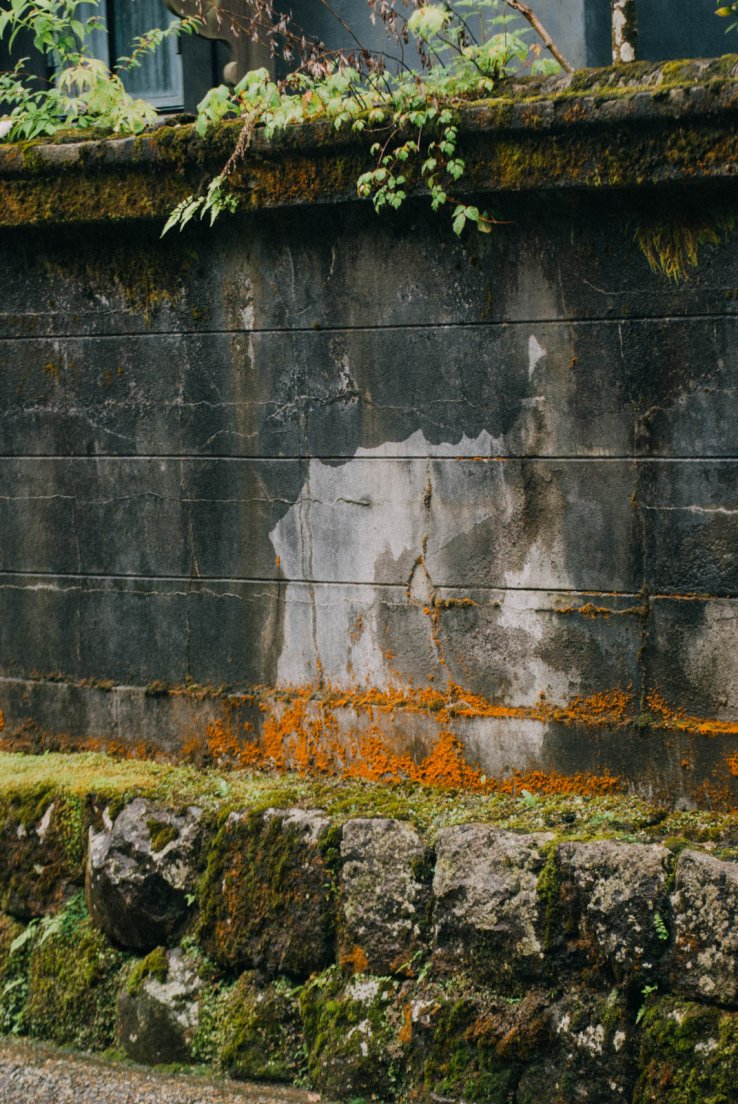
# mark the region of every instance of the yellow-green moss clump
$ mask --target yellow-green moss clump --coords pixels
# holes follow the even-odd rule
[[[133,996],[140,992],[145,981],[150,978],[162,983],[166,981],[168,974],[168,962],[166,949],[162,947],[157,947],[144,958],[135,963],[129,973],[125,988],[129,996]]]
[[[708,207],[698,213],[680,214],[678,210],[641,223],[635,230],[635,240],[653,272],[663,275],[675,283],[683,282],[699,266],[702,250],[708,246],[719,246],[731,235],[735,227],[735,213],[711,212]]]
[[[335,1098],[369,1097],[382,1100],[394,1099],[401,1087],[402,1059],[405,1048],[402,1032],[403,1020],[397,1001],[400,984],[392,979],[358,975],[346,982],[338,968],[330,968],[305,986],[300,999],[310,1080],[323,1094]]]
[[[254,972],[246,972],[233,984],[215,985],[201,997],[199,1028],[193,1044],[194,1057],[212,1063],[218,1071],[236,1079],[276,1082],[294,1082],[304,1078],[306,1062],[298,1000],[300,989],[283,980],[265,985]]]
[[[164,821],[150,820],[146,822],[149,833],[151,846],[153,852],[160,852],[170,843],[174,841],[178,836],[178,829],[173,825]]]
[[[643,1018],[641,1073],[634,1097],[634,1104],[734,1104],[738,1098],[738,1012],[729,1012],[667,997],[653,1002]]]
[[[50,780],[45,779],[0,794],[0,908],[26,921],[60,907],[71,885],[82,884],[84,848],[87,825],[83,799],[73,794],[60,793]]]
[[[408,783],[388,784],[301,775],[295,772],[276,775],[257,771],[222,771],[131,759],[120,759],[97,752],[29,754],[0,752],[0,822],[37,824],[53,799],[73,800],[87,825],[106,807],[112,818],[134,797],[144,796],[174,809],[196,804],[222,825],[229,811],[296,808],[323,809],[336,827],[351,817],[392,817],[410,822],[432,842],[439,829],[463,823],[487,823],[513,830],[530,831],[553,830],[560,839],[624,838],[650,842],[671,838],[693,843],[708,840],[715,845],[716,856],[738,857],[738,815],[703,811],[672,811],[631,795],[613,794],[598,796],[480,793]],[[330,837],[325,844],[327,863],[330,867]],[[6,858],[0,847],[0,864]]]
[[[85,1049],[100,1050],[112,1045],[114,1038],[116,997],[123,978],[124,956],[108,944],[103,935],[91,924],[82,895],[78,895],[56,916],[39,924],[31,943],[28,959],[28,993],[23,1015],[27,1033],[36,1037]]]

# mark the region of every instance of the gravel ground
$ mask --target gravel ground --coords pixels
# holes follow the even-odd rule
[[[42,1045],[0,1039],[0,1104],[318,1104],[320,1098],[317,1094],[285,1087],[247,1084],[227,1085],[185,1075],[167,1076],[143,1069],[111,1064],[87,1057],[68,1054]]]

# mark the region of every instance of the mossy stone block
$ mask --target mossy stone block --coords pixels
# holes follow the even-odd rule
[[[333,967],[305,987],[300,999],[310,1080],[320,1092],[333,1099],[370,1098],[385,1101],[393,1099],[401,1090],[403,1061],[406,1046],[401,1007],[398,1001],[399,983],[388,978],[379,978],[368,975],[355,976],[346,983],[338,970]]]
[[[632,1104],[734,1104],[738,1096],[738,1013],[689,1002],[673,997],[666,997],[652,1002],[643,1019],[639,1078]]]
[[[660,967],[670,940],[668,886],[672,855],[664,846],[609,840],[561,844],[557,851],[564,927],[566,931],[569,957],[579,968],[589,963],[605,971],[604,976],[625,985],[642,987],[659,976]]]
[[[217,1026],[213,1059],[218,1069],[236,1079],[275,1082],[293,1082],[304,1074],[306,1061],[299,1004],[300,989],[282,981],[264,985],[255,973],[245,972],[221,997],[215,1018]]]
[[[356,972],[367,972],[379,975],[407,970],[413,956],[427,948],[430,920],[432,862],[430,850],[410,824],[387,818],[357,818],[344,823],[341,844],[339,948],[341,964]]]
[[[544,1037],[545,994],[533,988],[521,1001],[511,1001],[476,987],[470,979],[460,974],[449,983],[433,983],[421,986],[404,998],[404,1032],[410,1048],[410,1079],[414,1092],[424,1099],[430,1096],[482,1104],[506,1104],[513,1099],[524,1064],[534,1059]]]
[[[114,1041],[116,997],[121,983],[125,957],[108,943],[89,918],[82,896],[78,895],[53,919],[42,922],[31,944],[28,975],[28,996],[24,1014],[29,1035],[82,1049],[98,1050],[108,1048]]]
[[[600,993],[595,989],[573,987],[548,1007],[540,1018],[540,1038],[538,1052],[527,1054],[515,1098],[516,1104],[616,1104],[630,1101],[636,1074],[635,1045],[632,1013],[626,996],[618,989]]]
[[[186,1062],[191,1059],[191,1044],[197,1028],[199,1015],[199,994],[203,984],[199,969],[199,956],[185,953],[179,948],[167,951],[160,947],[134,966],[118,995],[116,1038],[131,1059],[147,1064],[164,1064]]]
[[[82,884],[84,873],[85,814],[82,802],[77,798],[52,792],[50,787],[40,786],[5,798],[0,804],[0,908],[21,920],[29,920],[57,910],[69,897],[74,887]]]
[[[519,834],[476,824],[468,824],[442,830],[436,840],[436,862],[433,885],[434,906],[433,956],[435,968],[440,972],[452,975],[462,968],[471,976],[489,982],[497,988],[516,993],[531,979],[541,978],[545,969],[544,904],[538,891],[538,879],[545,866],[546,848],[554,837],[547,833]]]
[[[671,967],[671,986],[682,997],[732,1005],[738,1005],[738,863],[722,861],[706,853],[688,849],[680,854],[676,867],[675,890],[672,900],[675,929],[675,944]]]
[[[196,885],[201,839],[201,810],[193,806],[178,812],[143,798],[136,798],[125,806],[112,821],[110,817],[99,831],[91,830],[86,868],[85,889],[90,912],[96,924],[117,945],[137,951],[146,951],[175,942],[188,916],[190,896]]]
[[[334,880],[328,858],[333,843],[331,823],[321,812],[292,809],[227,815],[210,848],[206,872],[201,885],[199,934],[204,950],[220,964],[236,969],[253,968],[268,977],[284,976],[300,980],[326,967],[333,960],[335,935]]]

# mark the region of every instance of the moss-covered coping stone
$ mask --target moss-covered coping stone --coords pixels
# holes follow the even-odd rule
[[[461,190],[480,193],[540,189],[605,188],[733,179],[738,171],[738,56],[728,55],[718,59],[643,63],[545,78],[508,78],[492,98],[460,105],[461,151],[468,165]],[[190,124],[166,124],[135,138],[84,137],[69,131],[55,141],[0,145],[0,227],[160,218],[220,170],[235,146],[240,124],[227,121],[203,141]],[[371,163],[368,151],[373,138],[336,131],[329,122],[298,125],[268,141],[258,132],[244,164],[233,179],[245,209],[356,200],[356,179]]]

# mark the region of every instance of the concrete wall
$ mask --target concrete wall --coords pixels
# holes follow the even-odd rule
[[[678,796],[732,791],[738,728],[737,563],[738,334],[735,239],[703,248],[700,266],[680,286],[651,271],[633,236],[638,227],[668,211],[685,221],[733,202],[727,181],[717,191],[633,192],[606,189],[500,194],[493,209],[509,222],[489,236],[456,237],[420,203],[383,220],[357,203],[263,210],[161,242],[157,220],[7,228],[1,233],[0,451],[0,698],[8,739],[95,739],[181,748],[221,723],[240,740],[270,722],[295,756],[294,731],[325,745],[327,758],[360,757],[372,737],[422,763],[445,731],[457,734],[471,762],[487,775],[529,770],[614,772],[641,790]],[[303,712],[285,721],[285,710],[298,699]]]

